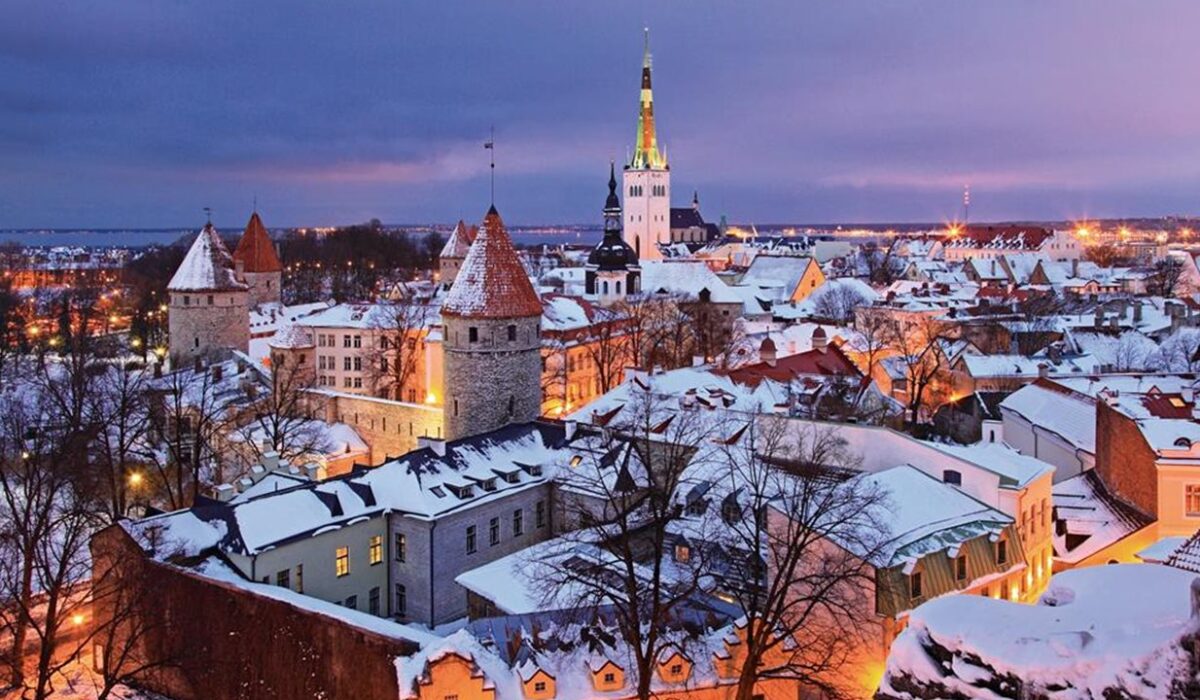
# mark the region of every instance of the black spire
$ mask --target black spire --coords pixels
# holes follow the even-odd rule
[[[617,183],[615,177],[615,166],[610,160],[610,176],[608,184],[609,190],[604,210],[604,236],[599,245],[589,254],[588,263],[602,270],[620,270],[637,263],[637,255],[622,239],[622,210],[617,191]]]

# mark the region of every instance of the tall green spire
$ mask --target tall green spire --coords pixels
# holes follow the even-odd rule
[[[628,167],[632,169],[666,169],[668,165],[665,155],[658,148],[653,109],[653,99],[651,75],[651,55],[649,45],[649,29],[645,28],[644,50],[636,147]]]

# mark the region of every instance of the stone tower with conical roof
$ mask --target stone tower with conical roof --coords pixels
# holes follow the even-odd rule
[[[439,280],[444,289],[450,289],[465,259],[467,253],[475,237],[476,231],[475,226],[469,227],[461,220],[460,220],[439,254]]]
[[[604,210],[604,235],[602,240],[589,254],[585,271],[585,296],[605,306],[622,301],[626,296],[640,291],[640,269],[635,251],[623,240],[621,227],[622,213],[620,201],[616,191],[617,186],[614,167],[610,165],[609,191]]]
[[[188,365],[198,359],[209,360],[222,358],[232,350],[248,351],[249,340],[248,285],[238,278],[233,258],[221,240],[214,226],[209,221],[196,238],[181,264],[168,284],[169,336],[169,355],[173,368]]]
[[[233,254],[235,270],[239,278],[247,284],[249,295],[249,305],[254,306],[265,303],[279,303],[281,298],[282,266],[277,255],[272,241],[256,210],[252,215]]]
[[[636,142],[632,157],[624,168],[623,178],[624,200],[624,239],[641,260],[653,260],[662,258],[658,245],[670,243],[670,169],[665,153],[659,149],[655,119],[651,75],[651,58],[647,28],[645,38]]]
[[[441,309],[444,331],[444,436],[451,440],[494,430],[507,424],[533,421],[540,413],[541,395],[540,322],[543,308],[494,205],[488,212],[465,257]]]

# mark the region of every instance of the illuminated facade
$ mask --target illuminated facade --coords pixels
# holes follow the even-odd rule
[[[651,59],[647,29],[643,61],[636,146],[632,156],[623,173],[624,200],[625,204],[624,239],[641,260],[653,260],[662,258],[658,245],[669,243],[671,239],[670,172],[666,156],[658,147],[654,112],[651,76]]]

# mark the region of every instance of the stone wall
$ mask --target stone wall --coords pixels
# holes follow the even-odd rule
[[[541,414],[541,376],[540,317],[509,319],[472,319],[447,316],[445,320],[444,354],[445,432],[447,439],[454,439],[491,431],[510,423],[530,422]],[[516,340],[508,341],[508,326],[516,326]],[[476,328],[476,341],[471,341],[470,330]]]
[[[407,403],[320,390],[313,392],[324,405],[318,412],[328,421],[344,423],[353,427],[371,448],[370,460],[372,464],[380,464],[388,458],[402,455],[416,448],[418,437],[440,438],[443,433],[443,412],[441,407]]]
[[[143,591],[132,616],[118,615],[118,630],[140,630],[133,638],[142,660],[150,660],[152,669],[136,672],[138,686],[180,700],[334,698],[354,698],[358,700],[394,700],[400,696],[393,659],[416,652],[416,643],[366,630],[338,619],[148,559],[119,526],[113,526],[97,534],[92,543],[95,577],[98,581],[115,570],[136,575]],[[113,618],[112,610],[98,605],[96,612],[97,625]],[[111,643],[108,650],[124,648],[124,643]],[[125,642],[132,637],[117,635]]]
[[[281,292],[282,274],[280,270],[273,272],[243,272],[244,281],[250,286],[249,295],[249,306],[255,306],[265,303],[279,303],[281,299]]]
[[[1150,516],[1158,518],[1156,455],[1146,442],[1135,422],[1112,408],[1105,401],[1097,401],[1096,450],[1096,468],[1110,492]]]
[[[247,352],[250,337],[247,292],[240,292],[200,293],[171,292],[169,310],[169,348],[172,367],[189,367],[197,357],[208,358],[230,349]]]

